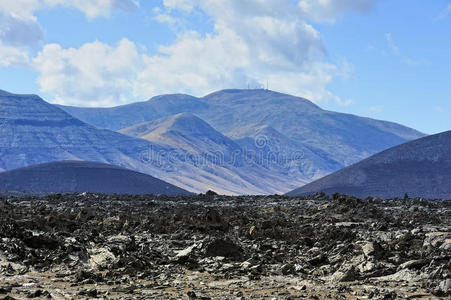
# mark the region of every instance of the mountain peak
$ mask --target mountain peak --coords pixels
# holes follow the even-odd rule
[[[204,98],[221,95],[226,95],[235,97],[240,96],[264,96],[262,95],[269,96],[278,97],[283,96],[287,96],[295,98],[297,97],[293,96],[279,92],[267,89],[224,89],[222,90],[216,91],[209,94],[203,97]]]
[[[0,89],[0,97],[9,97],[26,98],[37,98],[42,100],[42,98],[35,94],[17,94],[13,93]]]
[[[172,103],[183,104],[181,103],[186,102],[190,103],[194,101],[195,102],[199,102],[199,98],[186,94],[176,93],[178,94],[168,94],[158,95],[151,98],[147,101],[145,102],[152,102],[156,103],[160,102],[165,103]]]
[[[207,123],[195,115],[191,113],[187,112],[183,112],[166,118],[166,124],[171,125],[169,126],[173,129],[187,130],[188,129],[194,130],[192,129],[198,129],[206,126],[210,127]]]
[[[46,102],[40,97],[36,95],[16,94],[10,93],[6,91],[0,90],[0,118],[13,119],[19,119],[22,121],[30,121],[44,123],[42,122],[57,121],[74,121],[75,119],[69,114],[53,105]],[[76,122],[80,122],[77,119]]]
[[[201,98],[212,104],[227,105],[239,105],[241,106],[246,103],[251,104],[258,104],[266,106],[271,110],[273,105],[275,107],[296,105],[298,109],[305,111],[321,111],[322,109],[312,102],[304,98],[264,89],[228,89],[224,90],[221,90],[207,95]]]
[[[215,135],[218,133],[210,125],[192,113],[185,112],[156,120],[132,126],[119,131],[121,133],[136,137],[140,137],[144,138],[150,135],[163,135],[169,132],[175,132],[190,135]]]

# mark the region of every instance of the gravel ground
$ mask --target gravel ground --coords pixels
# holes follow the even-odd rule
[[[193,196],[111,196],[91,194],[73,194],[45,196],[0,196],[0,299],[80,299],[104,298],[113,299],[399,299],[451,299],[451,201],[415,199],[359,199],[337,194],[330,198],[322,194],[307,197],[261,196],[226,197],[212,194]]]

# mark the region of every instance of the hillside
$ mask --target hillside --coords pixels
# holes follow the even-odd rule
[[[86,192],[110,194],[155,194],[178,195],[186,195],[190,192],[148,175],[123,168],[107,164],[91,162],[75,161],[61,161],[35,165],[8,171],[0,173],[0,191],[40,192],[49,193],[65,193]]]
[[[295,142],[304,146],[321,155],[325,159],[333,162],[329,169],[334,170],[354,163],[383,150],[423,136],[420,132],[395,123],[377,120],[324,110],[306,99],[267,90],[222,90],[200,98],[180,94],[157,96],[147,101],[111,108],[81,108],[60,106],[61,108],[83,121],[98,127],[116,130],[180,113],[185,112],[194,114],[209,124],[224,135],[229,136],[245,127],[254,126],[269,126]],[[256,134],[250,131],[249,137]],[[280,145],[284,148],[290,145]]]
[[[384,151],[346,168],[299,188],[288,193],[288,195],[306,195],[321,191],[331,194],[335,192],[362,197],[372,196],[385,198],[396,197],[403,197],[405,193],[412,197],[451,199],[451,158],[450,154],[451,148],[451,131],[422,138]]]

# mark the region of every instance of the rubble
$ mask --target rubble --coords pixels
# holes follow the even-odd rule
[[[361,199],[335,194],[332,199],[320,193],[312,197],[258,196],[243,196],[229,197],[217,195],[165,196],[100,195],[85,193],[79,194],[46,196],[6,195],[0,198],[0,296],[6,299],[51,298],[174,299],[328,299],[380,299],[419,298],[430,299],[451,297],[451,201],[415,199]]]

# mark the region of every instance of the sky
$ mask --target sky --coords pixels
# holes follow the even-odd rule
[[[38,94],[49,102],[77,106],[112,106],[146,100],[159,94],[182,93],[200,96],[225,88],[260,88],[269,84],[269,89],[307,98],[325,109],[397,122],[429,134],[451,130],[451,2],[446,0],[174,0],[0,0],[0,89],[21,94]]]

